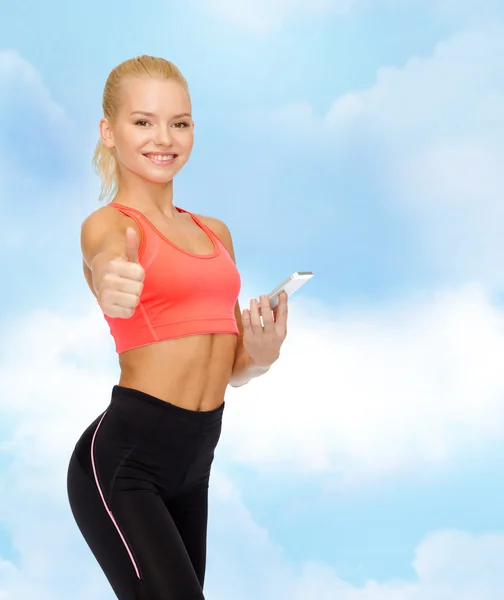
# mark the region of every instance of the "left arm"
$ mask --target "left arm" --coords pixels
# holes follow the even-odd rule
[[[245,309],[242,314],[238,300],[235,306],[235,316],[239,332],[235,354],[233,368],[229,384],[233,387],[239,387],[248,383],[251,379],[264,374],[279,357],[281,346],[286,337],[287,309],[287,294],[280,294],[278,308],[272,312],[266,295],[261,297],[261,310],[264,325],[261,324],[257,300],[251,300],[250,309]],[[225,246],[234,262],[236,262],[231,234],[227,226],[218,219],[197,215],[201,220],[214,231]]]

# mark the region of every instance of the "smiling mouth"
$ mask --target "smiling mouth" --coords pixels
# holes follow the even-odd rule
[[[178,155],[176,154],[167,154],[151,153],[147,153],[143,155],[151,162],[157,164],[164,165],[172,163],[176,159]]]

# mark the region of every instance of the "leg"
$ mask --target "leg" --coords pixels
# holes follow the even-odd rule
[[[208,485],[206,482],[187,492],[177,494],[175,498],[170,499],[166,504],[185,546],[195,572],[198,578],[201,588],[203,588],[205,575],[206,561],[207,533],[208,503]]]
[[[74,453],[70,460],[67,476],[67,492],[72,513],[79,529],[87,544],[103,571],[118,599],[123,600],[140,600],[139,582],[125,547],[117,533],[112,521],[106,512],[94,482],[84,470]]]
[[[112,511],[130,547],[138,567],[145,592],[145,600],[203,600],[202,587],[194,570],[190,557],[175,523],[170,513],[158,492],[153,486],[149,491],[144,484],[142,490],[115,493],[113,502]]]

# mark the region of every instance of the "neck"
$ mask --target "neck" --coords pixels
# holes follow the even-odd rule
[[[160,212],[168,218],[177,216],[177,212],[173,205],[173,180],[166,183],[156,183],[138,179],[132,181],[125,178],[121,178],[118,187],[118,191],[114,199],[116,202],[133,207],[143,212]]]

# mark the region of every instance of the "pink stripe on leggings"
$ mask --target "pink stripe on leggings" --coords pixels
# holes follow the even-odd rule
[[[121,532],[120,529],[107,505],[103,494],[99,484],[96,468],[94,460],[94,449],[95,439],[99,428],[104,418],[108,411],[105,411],[97,426],[92,439],[91,448],[91,457],[93,470],[96,483],[99,492],[106,510],[115,526],[121,538],[133,564],[138,579],[141,579],[138,568],[131,552],[124,537]]]

